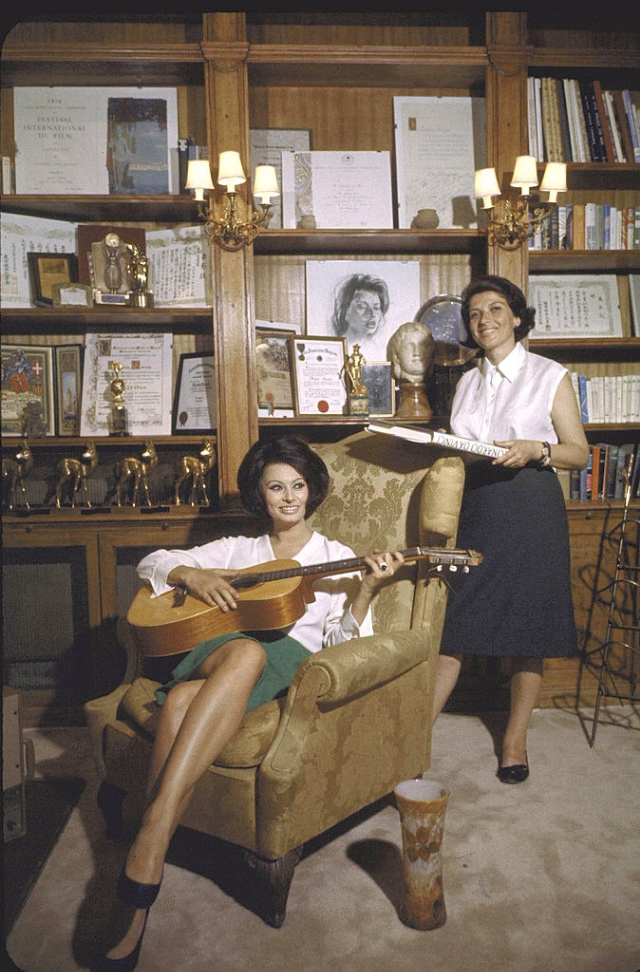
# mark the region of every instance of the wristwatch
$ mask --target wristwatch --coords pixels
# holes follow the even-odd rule
[[[539,460],[539,464],[541,468],[543,468],[551,464],[551,460],[550,445],[548,442],[543,442],[542,447],[542,451],[541,456]]]

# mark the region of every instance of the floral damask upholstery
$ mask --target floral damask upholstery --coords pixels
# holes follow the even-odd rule
[[[309,840],[392,791],[396,783],[426,771],[430,762],[433,679],[447,597],[446,575],[435,572],[426,559],[409,561],[379,592],[374,601],[374,635],[327,648],[302,662],[286,695],[247,714],[238,733],[199,782],[183,824],[246,848],[264,864],[279,864]],[[454,546],[464,479],[464,467],[460,458],[383,435],[361,432],[336,444],[317,446],[331,473],[331,492],[310,522],[314,528],[349,545],[359,557],[377,550]],[[85,711],[102,780],[141,801],[145,772],[159,711],[152,694],[158,683],[144,676],[132,629],[121,618],[118,633],[129,654],[129,666],[122,685],[107,696],[88,702]],[[266,920],[277,926],[283,919],[290,875],[283,893]]]

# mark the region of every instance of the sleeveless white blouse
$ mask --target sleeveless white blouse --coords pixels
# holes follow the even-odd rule
[[[519,341],[513,351],[496,368],[483,356],[475,368],[464,374],[457,385],[451,412],[451,429],[454,434],[480,441],[488,442],[518,439],[533,439],[557,444],[558,438],[551,420],[551,411],[558,386],[567,370],[557,362],[525,350]]]

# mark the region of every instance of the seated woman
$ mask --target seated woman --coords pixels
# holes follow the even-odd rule
[[[313,651],[373,632],[369,607],[377,587],[403,564],[402,553],[376,551],[365,559],[367,572],[320,578],[314,584],[315,600],[307,605],[304,615],[284,632],[241,632],[216,636],[195,647],[173,670],[171,681],[156,693],[162,708],[151,761],[147,789],[147,804],[139,831],[132,844],[118,883],[119,904],[110,924],[111,948],[92,966],[93,972],[131,972],[137,963],[148,912],[158,893],[169,843],[187,807],[196,783],[239,729],[245,712],[272,699],[287,689],[299,664]],[[239,468],[238,484],[244,507],[252,514],[269,518],[270,531],[258,537],[226,537],[187,551],[158,551],[143,558],[137,570],[157,595],[179,586],[222,612],[236,611],[243,595],[230,584],[238,570],[276,559],[294,559],[303,566],[354,558],[352,549],[311,530],[306,519],[325,500],[330,478],[323,460],[308,445],[293,437],[284,436],[252,446]]]

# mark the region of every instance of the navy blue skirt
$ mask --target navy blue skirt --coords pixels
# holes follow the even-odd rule
[[[477,549],[483,556],[483,562],[466,573],[449,574],[450,585],[441,648],[442,654],[537,657],[568,657],[576,654],[578,649],[571,589],[569,536],[564,495],[554,469],[531,467],[510,471],[480,461],[468,467],[457,541],[457,547]]]

